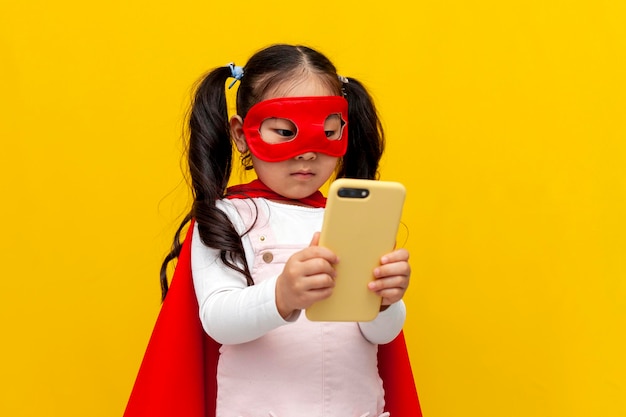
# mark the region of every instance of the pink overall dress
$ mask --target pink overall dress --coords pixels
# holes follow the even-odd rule
[[[251,342],[221,346],[217,377],[218,384],[217,417],[371,417],[384,416],[384,393],[377,367],[377,346],[363,338],[357,323],[310,322],[303,312],[296,321],[278,328]],[[256,284],[280,274],[288,258],[296,251],[302,249],[302,245],[277,245],[271,229],[267,213],[269,207],[258,203],[258,218],[254,227],[249,234],[254,252],[253,278]],[[231,200],[248,228],[254,221],[254,210],[250,210],[251,202],[244,200]]]

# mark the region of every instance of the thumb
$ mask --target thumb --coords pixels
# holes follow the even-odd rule
[[[320,232],[315,232],[309,246],[318,246],[319,244],[320,236]]]

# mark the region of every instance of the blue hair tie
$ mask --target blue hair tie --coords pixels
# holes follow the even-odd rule
[[[237,66],[233,63],[232,62],[228,64],[228,66],[231,71],[231,77],[234,78],[234,79],[228,87],[229,89],[233,87],[233,86],[236,82],[241,80],[244,74],[244,70],[242,66]]]

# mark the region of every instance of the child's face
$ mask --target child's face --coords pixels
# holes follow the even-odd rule
[[[293,199],[299,199],[307,197],[315,192],[331,177],[338,163],[339,157],[319,152],[308,151],[282,161],[276,162],[268,162],[251,155],[254,168],[259,179],[271,189],[281,195]],[[298,97],[329,96],[336,95],[313,75],[305,81],[292,86],[286,91],[275,90],[262,99],[266,100],[281,97]],[[244,151],[248,150],[240,119],[233,118],[231,124],[235,141],[239,150]],[[331,118],[327,123],[329,131],[340,131],[340,121]]]

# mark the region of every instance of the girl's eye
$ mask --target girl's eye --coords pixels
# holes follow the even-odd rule
[[[277,134],[284,137],[289,137],[289,138],[294,136],[294,132],[290,130],[286,129],[277,129],[275,130],[276,134]]]
[[[268,118],[263,121],[259,129],[260,136],[264,142],[271,144],[275,144],[287,142],[293,140],[297,133],[297,127],[291,120],[280,118]]]
[[[343,128],[345,123],[342,119],[340,114],[330,114],[325,120],[324,124],[325,136],[330,140],[337,140],[341,139]]]

